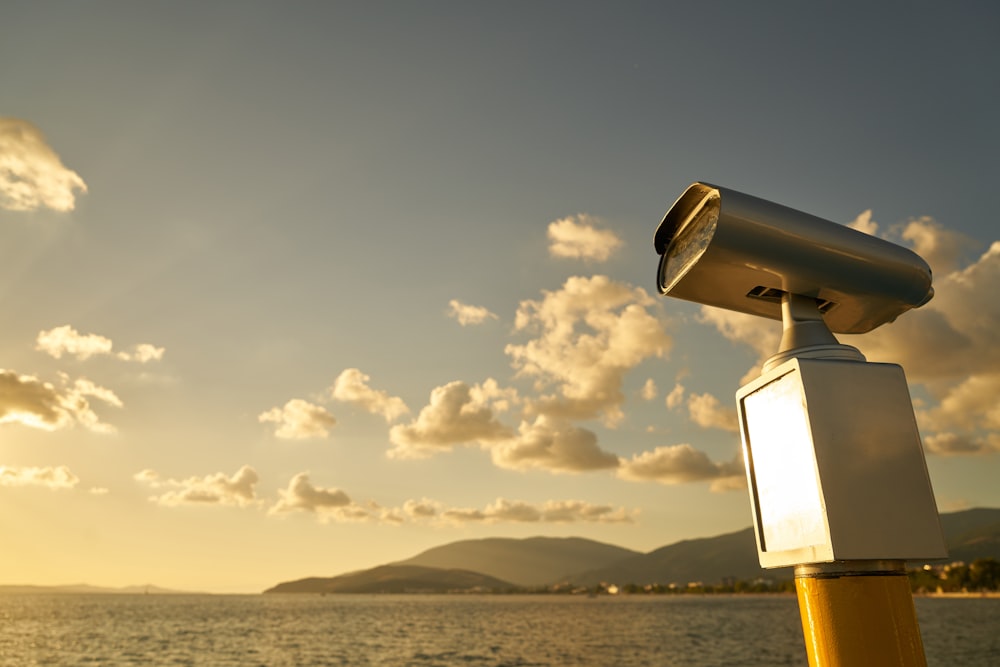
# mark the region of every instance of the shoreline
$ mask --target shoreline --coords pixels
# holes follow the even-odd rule
[[[928,598],[932,599],[937,598],[969,599],[974,598],[996,599],[1000,597],[1000,591],[987,591],[985,592],[957,592],[923,593],[913,593],[913,597]]]

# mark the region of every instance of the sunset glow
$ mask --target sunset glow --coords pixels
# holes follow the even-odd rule
[[[937,15],[834,12],[820,20],[799,9],[762,17],[756,10],[599,3],[123,3],[12,3],[0,24],[0,357],[0,584],[143,585],[212,592],[258,592],[285,579],[338,574],[407,558],[427,548],[472,537],[581,536],[645,552],[680,540],[738,530],[751,524],[733,395],[777,349],[781,324],[658,296],[653,231],[676,197],[695,179],[725,184],[911,247],[934,269],[935,299],[868,335],[841,338],[871,359],[905,367],[940,510],[1000,505],[1000,299],[1000,243],[990,201],[1000,139],[995,120],[997,52],[982,20],[951,7]],[[702,11],[714,11],[712,48],[705,46]]]

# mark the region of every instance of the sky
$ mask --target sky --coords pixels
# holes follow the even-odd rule
[[[1000,52],[994,46],[1000,11],[986,3],[912,3],[903,11],[865,4],[595,2],[14,2],[6,2],[0,29],[0,528],[0,583],[138,585],[216,592],[258,592],[283,580],[333,575],[399,560],[448,542],[485,537],[581,536],[641,551],[751,525],[737,426],[734,394],[777,349],[781,324],[658,296],[653,234],[665,211],[692,181],[707,181],[761,197],[906,245],[932,265],[936,294],[931,302],[868,334],[841,337],[872,360],[901,364],[906,371],[940,511],[1000,505],[1000,300],[1000,237],[991,198],[997,174]]]

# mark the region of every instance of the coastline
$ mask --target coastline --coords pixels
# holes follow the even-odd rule
[[[913,593],[913,597],[928,598],[932,599],[937,598],[943,599],[945,598],[960,599],[979,599],[983,598],[990,599],[1000,599],[1000,591],[984,591],[982,592],[955,592]]]

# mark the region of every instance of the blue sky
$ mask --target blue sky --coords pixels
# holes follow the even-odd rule
[[[995,9],[970,3],[889,10],[860,4],[818,8],[792,3],[473,3],[45,3],[11,2],[0,28],[0,302],[7,317],[0,333],[0,520],[9,539],[0,561],[7,583],[155,584],[218,591],[258,591],[281,579],[332,574],[395,560],[448,541],[484,536],[581,535],[641,550],[749,526],[750,510],[738,471],[733,393],[774,347],[780,324],[747,320],[656,295],[653,233],[666,208],[695,179],[717,183],[890,238],[922,253],[935,270],[935,301],[852,343],[874,360],[901,363],[909,376],[939,507],[998,506],[1000,362],[995,347],[999,253],[990,197],[998,152]]]

